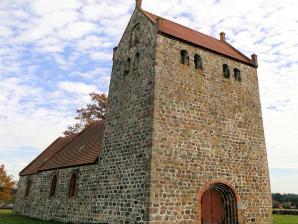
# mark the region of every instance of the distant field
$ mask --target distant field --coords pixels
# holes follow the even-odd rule
[[[17,216],[13,215],[11,210],[8,210],[0,209],[0,224],[63,224],[58,222],[54,222],[48,221],[50,222],[35,219],[19,216]],[[290,215],[273,215],[274,222],[272,223],[275,224],[298,224],[298,216]]]

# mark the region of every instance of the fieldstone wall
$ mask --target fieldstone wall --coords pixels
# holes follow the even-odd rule
[[[271,196],[267,160],[256,69],[252,67],[164,36],[158,34],[157,41],[155,72],[154,113],[152,158],[150,192],[150,223],[158,224],[175,223],[201,223],[200,216],[200,204],[199,197],[210,183],[226,183],[234,188],[238,197],[238,216],[240,223],[250,223],[267,224],[271,223]],[[180,50],[187,50],[190,57],[190,65],[184,65],[180,63]],[[201,56],[203,63],[203,70],[195,69],[194,56],[197,52]],[[222,65],[227,63],[231,72],[230,79],[224,78]],[[241,71],[242,82],[235,81],[233,74],[234,67]]]
[[[118,48],[114,53],[114,60],[109,92],[109,104],[107,113],[105,137],[104,141],[103,152],[100,156],[99,171],[100,175],[98,184],[100,188],[97,193],[98,201],[96,208],[102,216],[104,222],[116,224],[129,223],[148,223],[148,206],[150,174],[152,136],[154,76],[155,38],[155,26],[140,12],[136,10],[119,44]],[[133,28],[138,38],[134,39],[132,33]],[[126,62],[130,59],[130,65]]]
[[[136,8],[117,49],[114,53],[112,73],[109,94],[109,104],[106,121],[106,129],[102,152],[97,164],[79,167],[48,171],[32,175],[33,187],[29,196],[24,198],[27,176],[20,179],[15,211],[20,214],[34,217],[79,223],[98,223],[121,224],[145,223],[156,224],[185,223],[189,224],[200,223],[200,197],[209,183],[224,183],[233,188],[238,200],[239,224],[249,223],[266,224],[271,223],[271,197],[266,152],[258,87],[257,73],[255,68],[198,48],[156,33],[156,27]],[[72,172],[78,172],[78,187],[75,198],[68,198],[68,187]],[[50,199],[49,194],[52,177],[58,171],[58,183],[56,195]],[[180,60],[180,50],[188,50],[190,57],[190,65],[181,65]],[[203,61],[203,70],[194,68],[194,53],[199,53]],[[230,79],[224,78],[222,64],[227,64],[231,71]],[[241,71],[242,82],[235,81],[233,75],[234,67]]]
[[[96,203],[96,189],[97,165],[89,165],[85,166],[48,171],[28,176],[20,177],[16,201],[15,213],[47,220],[54,220],[75,222],[92,223],[96,222],[97,218],[92,209]],[[77,185],[75,196],[70,198],[68,195],[69,187],[71,176],[75,171],[77,174]],[[57,183],[56,194],[50,197],[50,191],[52,180],[55,174],[57,174]],[[28,196],[25,196],[27,182],[30,178],[32,182],[32,187]]]
[[[70,221],[76,223],[103,223],[116,224],[139,223],[148,223],[148,205],[150,176],[153,110],[155,36],[156,32],[155,27],[140,11],[136,9],[113,57],[113,65],[109,93],[109,105],[106,117],[106,129],[102,152],[99,156],[98,164],[94,165],[43,172],[35,175],[20,178],[18,194],[16,204],[15,213],[50,220]],[[79,185],[76,196],[72,198],[68,198],[68,188],[71,175],[74,169],[78,169]],[[49,196],[52,178],[55,172],[59,172],[58,177],[57,193],[54,198]],[[32,178],[33,186],[29,196],[24,198],[27,178]],[[136,35],[132,37],[132,29],[135,29]],[[130,57],[130,64],[126,63]]]

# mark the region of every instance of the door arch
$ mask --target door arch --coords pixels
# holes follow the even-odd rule
[[[222,183],[212,183],[202,194],[200,203],[201,205],[201,224],[238,224],[237,205],[237,199],[235,194],[233,190],[228,186]]]

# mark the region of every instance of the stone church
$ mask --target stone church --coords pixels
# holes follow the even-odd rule
[[[137,0],[135,9],[118,46],[114,48],[112,73],[108,98],[108,109],[105,121],[96,122],[77,135],[59,138],[54,142],[21,172],[15,208],[17,214],[49,220],[56,220],[73,223],[144,224],[246,224],[250,223],[263,224],[271,224],[271,195],[257,75],[258,62],[255,54],[248,58],[229,44],[223,33],[216,39],[143,10],[141,6],[141,0]]]

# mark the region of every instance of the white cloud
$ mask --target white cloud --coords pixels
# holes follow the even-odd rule
[[[46,14],[62,10],[74,10],[78,9],[82,6],[83,2],[78,0],[52,0],[48,1],[42,0],[34,0],[31,2],[31,6],[34,12],[42,16]]]
[[[79,41],[77,46],[80,51],[83,51],[92,49],[97,48],[97,49],[104,48],[110,48],[113,46],[111,40],[110,40],[106,38],[100,37],[95,35],[91,35]]]
[[[6,138],[0,146],[0,150],[7,148],[15,149],[27,146],[40,150],[61,133],[70,121],[76,107],[83,106],[88,100],[88,91],[107,91],[112,53],[112,47],[117,45],[133,10],[134,1],[128,0],[26,0],[20,1],[6,0],[0,2],[0,119],[4,126],[0,127],[0,138]],[[182,1],[178,0],[143,0],[143,8],[147,10],[218,38],[219,32],[224,31],[230,43],[247,55],[256,52],[259,56],[259,80],[268,153],[271,168],[298,168],[296,160],[298,154],[296,137],[298,133],[298,94],[296,90],[298,83],[298,16],[297,12],[298,0],[255,0],[249,1],[227,0],[203,0],[199,2],[195,0]],[[14,128],[15,121],[19,123],[21,128]],[[40,134],[40,138],[36,138],[36,134]],[[11,137],[15,135],[18,141]]]
[[[77,39],[82,37],[89,33],[93,32],[91,31],[95,32],[97,27],[96,24],[90,22],[78,21],[80,22],[71,23],[64,28],[66,29],[61,29],[58,33],[57,35],[61,38],[64,39],[73,39],[71,38]]]
[[[60,82],[58,86],[59,86],[60,89],[65,90],[72,93],[83,94],[87,94],[93,92],[99,92],[96,86],[94,85],[88,85],[84,83],[80,82],[76,82],[64,81],[65,82]]]
[[[94,60],[111,60],[112,58],[112,53],[101,52],[97,51],[99,52],[92,52],[94,51],[90,52],[90,58]]]

